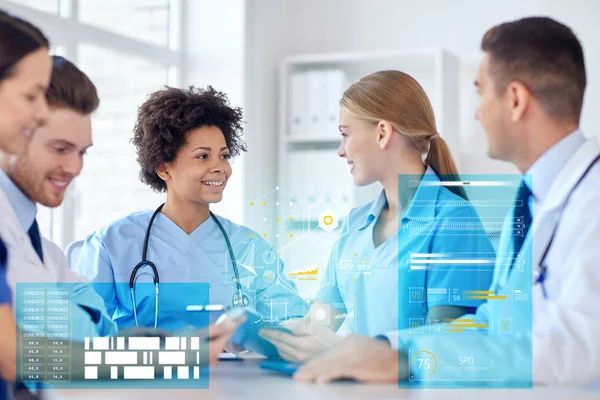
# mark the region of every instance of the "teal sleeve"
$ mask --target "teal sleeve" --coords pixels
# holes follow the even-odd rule
[[[96,336],[113,336],[117,334],[117,328],[111,317],[107,311],[103,299],[98,295],[90,284],[86,283],[82,283],[76,284],[72,287],[72,301],[83,311],[88,314],[92,322],[95,326]],[[75,329],[79,329],[79,324],[74,324],[77,328]]]
[[[104,245],[102,239],[95,233],[88,236],[84,243],[75,269],[78,273],[87,277],[92,283],[93,288],[98,295],[103,299],[106,309],[107,315],[112,319],[119,305],[115,286],[113,269],[109,254]]]
[[[69,340],[76,342],[83,342],[86,337],[110,336],[117,333],[115,325],[107,314],[102,300],[95,292],[89,283],[71,282],[59,283],[43,284],[44,288],[64,291],[67,288],[70,292],[70,296],[68,316],[68,323],[70,335]],[[46,324],[46,331],[49,337],[61,338],[64,331],[63,323],[59,321],[51,321]],[[59,336],[53,336],[56,332]],[[21,311],[17,311],[18,316]],[[62,301],[66,301],[65,297]]]
[[[102,314],[102,310],[97,308],[97,303],[91,307],[87,300],[92,300],[87,296],[74,293],[71,298],[72,302],[71,312],[69,320],[71,327],[71,340],[83,342],[85,337],[108,336],[116,334],[116,329],[112,320],[106,319]],[[92,319],[94,316],[99,318],[97,322]]]

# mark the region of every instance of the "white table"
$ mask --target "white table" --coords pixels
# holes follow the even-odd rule
[[[410,390],[398,389],[397,385],[367,385],[350,382],[339,382],[326,385],[316,385],[295,382],[286,376],[262,370],[258,366],[259,360],[248,359],[242,362],[222,361],[210,370],[210,388],[205,390],[161,389],[151,389],[152,381],[148,385],[148,389],[141,390],[131,389],[64,389],[46,393],[47,397],[53,400],[67,400],[72,399],[103,400],[140,399],[146,400],[215,399],[223,400],[272,399],[295,400],[342,399],[346,400],[357,399],[414,399],[425,400],[432,399],[449,400],[453,399],[468,400],[517,400],[526,399],[557,400],[600,399],[600,392],[588,392],[580,390],[559,388],[509,389],[448,389]]]

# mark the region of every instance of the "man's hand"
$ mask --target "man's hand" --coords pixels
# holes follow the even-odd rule
[[[396,383],[407,378],[407,370],[404,353],[400,354],[386,343],[376,339],[354,335],[350,335],[322,355],[314,359],[300,368],[294,375],[295,380],[307,382],[326,383],[336,379],[349,378],[362,382],[377,383]]]
[[[288,361],[299,362],[303,362],[311,359],[329,348],[342,339],[329,328],[308,325],[304,328],[304,320],[299,320],[286,323],[282,325],[290,330],[292,334],[274,329],[262,329],[259,333],[262,337],[271,342],[277,349],[281,357]]]

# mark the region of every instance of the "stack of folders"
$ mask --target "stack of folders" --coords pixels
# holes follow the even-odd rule
[[[287,133],[295,137],[320,139],[329,138],[335,138],[339,136],[338,126],[339,101],[345,89],[346,83],[346,77],[344,71],[337,69],[321,69],[317,70],[299,71],[291,73],[289,77],[288,116]]]

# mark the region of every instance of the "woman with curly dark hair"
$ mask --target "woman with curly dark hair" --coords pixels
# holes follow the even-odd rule
[[[175,329],[185,324],[181,313],[188,305],[213,304],[240,306],[249,305],[280,320],[304,314],[304,306],[293,285],[282,273],[283,265],[278,259],[276,250],[253,231],[210,212],[210,204],[219,202],[232,172],[230,159],[246,149],[242,137],[242,109],[229,106],[227,96],[209,86],[205,90],[192,87],[188,89],[166,88],[151,94],[139,110],[132,141],[137,150],[141,180],[157,192],[166,192],[166,202],[157,209],[134,213],[112,223],[89,236],[84,243],[76,270],[91,279],[120,328],[134,325]],[[143,255],[147,239],[147,255]],[[206,288],[210,283],[210,296]],[[156,294],[158,286],[160,297]]]

